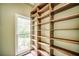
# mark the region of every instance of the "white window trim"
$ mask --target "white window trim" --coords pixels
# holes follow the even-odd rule
[[[16,21],[18,16],[19,17],[20,17],[30,20],[30,17],[27,17],[23,15],[16,13],[15,14],[15,44],[14,42],[15,46],[15,57],[17,55],[16,51],[17,53],[17,41],[18,43],[16,35],[16,31],[17,25],[16,27],[17,23]]]

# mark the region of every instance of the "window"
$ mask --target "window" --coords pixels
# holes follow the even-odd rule
[[[16,20],[17,18],[16,23],[16,55],[27,51],[30,50],[30,19],[27,17],[19,15],[17,15]]]

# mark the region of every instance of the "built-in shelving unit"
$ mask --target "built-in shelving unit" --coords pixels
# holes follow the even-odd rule
[[[75,3],[77,4],[71,3],[60,3],[62,4],[56,3],[41,3],[43,4],[39,4],[35,6],[31,12],[31,32],[32,46],[33,50],[32,51],[34,55],[41,56],[60,56],[58,55],[63,56],[63,55],[66,56],[73,56],[71,55],[75,56],[74,55],[78,56],[79,54],[79,4]]]

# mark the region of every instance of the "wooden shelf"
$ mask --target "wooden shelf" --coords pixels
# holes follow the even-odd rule
[[[38,37],[51,39],[51,40],[55,39],[60,40],[66,42],[75,44],[79,44],[79,41],[77,40],[68,39],[60,38],[53,37],[53,38],[48,37],[44,36],[38,36]]]
[[[54,10],[50,11],[53,13],[54,11],[54,15],[55,14],[64,10],[68,9],[77,5],[79,4],[69,3],[67,3],[58,8],[54,8]]]
[[[38,8],[41,9],[46,5],[49,3],[40,3],[39,5],[38,3]]]
[[[47,43],[43,42],[38,42],[38,44],[44,45],[47,46],[51,46]]]
[[[75,19],[79,18],[79,13],[76,12],[79,12],[76,8],[75,10],[74,7],[78,8],[79,4],[77,3],[78,4],[70,3],[62,3],[64,4],[56,3],[42,3],[37,5],[36,5],[31,12],[32,26],[33,28],[31,29],[33,33],[32,32],[31,37],[35,37],[31,39],[33,40],[31,41],[35,42],[36,45],[32,45],[32,46],[37,53],[35,54],[45,56],[54,55],[54,50],[55,52],[59,51],[59,53],[63,53],[62,54],[70,56],[79,55],[79,53],[76,53],[78,51],[74,50],[69,49],[68,51],[68,47],[66,50],[65,46],[63,49],[62,46],[63,45],[58,45],[54,43],[59,42],[60,44],[65,43],[63,44],[68,44],[66,46],[70,47],[70,45],[78,46],[79,44],[79,40],[71,39],[65,39],[67,38],[65,37],[61,38],[61,33],[62,35],[61,30],[63,33],[63,29],[64,31],[68,31],[68,30],[72,32],[68,32],[68,34],[71,34],[72,34],[72,35],[68,37],[72,38],[70,37],[73,35],[73,36],[76,34],[76,29],[78,31],[79,29],[77,25],[74,25],[77,23],[78,25],[78,22],[76,22],[77,20],[75,22]],[[63,12],[68,12],[68,10],[71,15],[70,16]],[[49,31],[49,35],[46,35],[49,37],[44,36],[44,32],[46,34],[48,34]],[[62,27],[65,26],[67,23],[67,25],[70,24],[69,27]],[[71,33],[73,32],[73,31],[70,30],[75,30],[75,34],[74,34]],[[59,39],[57,35],[60,35],[60,37]],[[61,27],[62,22],[64,25]],[[63,13],[67,15],[65,15],[61,14]],[[55,34],[53,34],[56,32],[57,32],[55,36]],[[71,22],[66,21],[68,20]],[[64,34],[64,35],[68,35],[66,34]],[[48,43],[45,42],[49,41],[48,42]],[[43,40],[45,39],[46,41]],[[72,52],[75,51],[76,51],[76,52]],[[56,17],[57,15],[57,19]],[[74,22],[73,20],[74,18]],[[58,32],[56,31],[60,31]],[[58,18],[59,17],[61,18]],[[48,21],[45,21],[46,20]],[[65,21],[67,22],[64,22]],[[72,22],[74,23],[71,23]],[[38,24],[35,24],[36,23]],[[50,28],[47,28],[48,27]],[[45,48],[47,49],[44,49]]]
[[[42,36],[38,36],[36,37],[47,38],[43,36]]]
[[[50,23],[50,21],[49,21],[45,23],[40,23],[37,25],[44,25]]]
[[[79,28],[67,28],[65,29],[52,29],[55,30],[79,30]],[[52,30],[51,29],[51,31],[52,31]]]
[[[46,51],[42,50],[38,50],[39,54],[40,52],[42,56],[49,56],[49,55]]]
[[[48,37],[41,35],[43,36],[38,36],[36,37],[46,38],[50,39],[50,37]]]
[[[36,13],[32,15],[30,16],[32,17],[36,17],[37,15],[37,13]]]
[[[32,41],[36,42],[35,38],[34,40],[33,38]]]
[[[43,4],[42,2],[41,4],[37,4],[33,9],[31,12],[31,14],[34,14],[37,10],[37,8],[41,8],[45,6],[45,5],[49,3],[45,3]]]
[[[77,18],[79,17],[79,14],[75,14],[75,15],[68,16],[60,19],[54,20],[49,21],[45,23],[39,23],[36,25],[42,25],[47,24],[51,22],[56,22],[68,20],[72,19]]]
[[[52,22],[56,22],[68,20],[72,19],[77,18],[79,17],[79,14],[74,14],[76,15],[73,15],[62,18],[55,20],[51,20]]]
[[[79,28],[67,28],[65,29],[50,29],[52,30],[48,29],[41,29],[43,30],[50,31],[48,30],[52,31],[54,31],[58,30],[56,31],[61,30],[79,30]],[[37,30],[40,31],[42,30]]]
[[[48,4],[40,10],[39,9],[38,13],[42,13],[48,10],[49,9]]]
[[[37,50],[37,47],[34,45],[31,46],[36,50]]]
[[[37,5],[32,9],[31,14],[34,14],[37,10]]]
[[[64,8],[69,6],[71,4],[69,3],[62,5],[61,7],[57,8],[54,7],[54,8],[55,9],[50,12],[55,12],[60,10]]]
[[[70,43],[79,44],[79,41],[77,40],[67,39],[54,37],[52,38],[44,36],[36,36],[38,37],[51,39],[51,40],[55,39],[59,40]]]
[[[38,37],[51,39],[51,40],[55,39],[64,41],[65,42],[77,44],[79,44],[79,41],[77,40],[67,39],[54,37],[52,38],[44,36],[38,36]]]
[[[70,39],[58,38],[55,37],[53,38],[48,37],[44,36],[38,36],[38,37],[51,39],[51,40],[55,39],[60,40],[66,42],[75,44],[79,44],[79,41]]]
[[[79,44],[79,41],[75,40],[67,39],[62,38],[58,38],[55,37],[50,39],[53,40],[53,39],[56,40],[60,40],[64,42],[75,44]]]
[[[63,48],[56,46],[51,46],[51,49],[55,49],[62,52],[63,53],[68,55],[71,56],[77,55],[78,57],[79,53],[74,52]]]
[[[38,19],[44,19],[44,18],[49,16],[50,14],[49,12],[48,14],[38,17]]]

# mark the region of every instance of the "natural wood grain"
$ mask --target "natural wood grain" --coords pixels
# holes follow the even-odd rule
[[[38,13],[43,13],[49,9],[48,4],[47,5],[43,7],[43,8],[38,11]]]
[[[62,38],[53,37],[53,38],[48,37],[44,36],[38,36],[38,37],[51,39],[51,40],[55,39],[59,40],[70,43],[79,44],[79,41],[75,40],[68,39]]]
[[[72,15],[64,17],[60,19],[54,20],[51,21],[53,22],[57,22],[61,21],[70,20],[75,18],[79,18],[79,14],[74,14],[76,15]]]
[[[77,4],[71,3],[67,3],[61,6],[62,7],[54,8],[51,12],[55,14],[56,14],[63,11],[73,7],[79,5],[77,2]]]
[[[78,57],[79,53],[74,52],[63,48],[56,46],[51,46],[51,49],[55,49],[61,51],[61,52],[66,54],[70,56],[72,56],[77,55]]]

